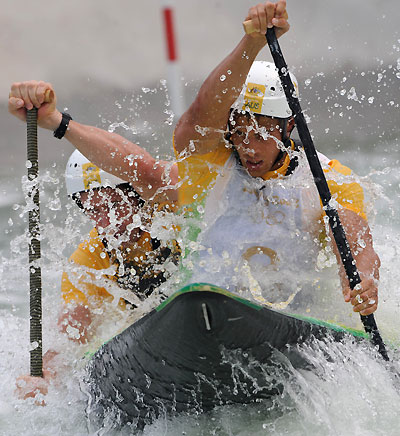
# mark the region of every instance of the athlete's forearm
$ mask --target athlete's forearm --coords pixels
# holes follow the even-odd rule
[[[210,151],[208,146],[204,151],[204,144],[208,141],[212,141],[217,144],[226,128],[230,108],[239,95],[250,68],[259,52],[266,44],[265,38],[260,40],[245,35],[236,47],[210,74],[201,87],[195,100],[179,121],[175,131],[175,146],[179,153],[188,147],[190,140],[194,141],[198,152]]]
[[[350,244],[354,260],[361,279],[367,278],[371,278],[378,282],[379,280],[379,276],[380,260],[378,256],[372,246],[368,246],[363,248]],[[337,253],[338,261],[340,267],[339,272],[342,285],[343,288],[349,286],[349,280],[347,275],[345,271],[341,260],[339,255]]]
[[[80,124],[72,120],[64,137],[77,148],[91,161],[106,171],[111,173],[131,183],[144,199],[151,199],[158,189],[169,187],[177,183],[177,172],[170,162],[156,160],[145,150],[117,134],[108,132],[98,128]],[[172,190],[170,190],[173,197]]]
[[[380,259],[374,249],[372,237],[368,223],[362,218],[353,212],[351,211],[345,210],[340,212],[340,219],[346,233],[347,240],[349,244],[351,252],[355,261],[357,269],[360,275],[361,279],[368,278],[372,278],[377,282],[379,278]],[[340,267],[340,275],[342,286],[348,286],[348,279],[341,260],[338,250],[333,239],[333,245]]]
[[[178,182],[177,167],[165,161],[157,161],[148,153],[137,145],[116,134],[105,131],[94,127],[83,125],[75,121],[70,121],[69,126],[64,136],[91,161],[103,169],[131,183],[144,199],[151,199],[160,189],[164,190],[164,195],[167,200],[173,201],[177,195],[174,189],[169,189]],[[21,120],[26,121],[26,112],[34,107],[38,108],[38,125],[43,128],[54,131],[60,126],[62,115],[57,109],[57,98],[51,83],[32,81],[17,82],[12,85],[8,106],[9,112]]]

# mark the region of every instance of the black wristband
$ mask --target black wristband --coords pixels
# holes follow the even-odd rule
[[[64,136],[68,127],[69,123],[72,119],[72,117],[67,113],[62,112],[62,118],[61,122],[59,126],[53,133],[54,137],[59,138],[57,139],[62,139]]]

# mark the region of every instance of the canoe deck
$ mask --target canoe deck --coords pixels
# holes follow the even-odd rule
[[[208,284],[195,284],[182,289],[158,307],[101,347],[88,364],[88,387],[92,399],[89,414],[91,419],[102,420],[108,414],[116,415],[121,423],[136,423],[139,429],[163,414],[171,415],[183,412],[203,412],[222,404],[248,403],[263,399],[280,392],[279,376],[283,365],[288,363],[296,368],[307,367],[307,363],[296,350],[297,345],[314,338],[321,339],[329,337],[339,342],[346,335],[351,334],[355,337],[366,337],[362,332],[347,330],[311,319],[303,319],[277,312],[242,299],[224,290]]]

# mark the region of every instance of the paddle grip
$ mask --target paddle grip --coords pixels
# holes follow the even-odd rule
[[[52,101],[54,97],[54,91],[50,89],[47,89],[45,93],[44,102],[44,103],[48,103],[52,102]],[[14,97],[15,97],[12,93],[11,91],[9,94],[9,98]]]
[[[252,20],[247,20],[242,23],[243,24],[243,28],[246,34],[250,34],[255,32],[259,32],[259,30],[254,27]],[[286,11],[285,12],[282,18],[288,19],[288,15]]]

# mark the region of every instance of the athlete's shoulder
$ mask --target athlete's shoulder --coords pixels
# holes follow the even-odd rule
[[[214,150],[202,154],[186,150],[178,155],[177,154],[178,170],[180,183],[180,187],[178,193],[178,201],[180,206],[189,205],[203,197],[216,178],[232,155],[232,150],[226,146],[224,142],[220,142]]]
[[[327,181],[332,196],[339,204],[341,206],[356,213],[364,219],[367,219],[365,209],[364,191],[356,175],[352,170],[352,169],[344,165],[336,159],[331,159],[320,153],[318,153]]]
[[[332,171],[343,175],[346,176],[353,174],[353,173],[352,169],[347,166],[343,165],[339,160],[335,159],[331,159],[325,155],[319,152],[317,152],[317,154],[323,168],[324,172],[328,173]]]

